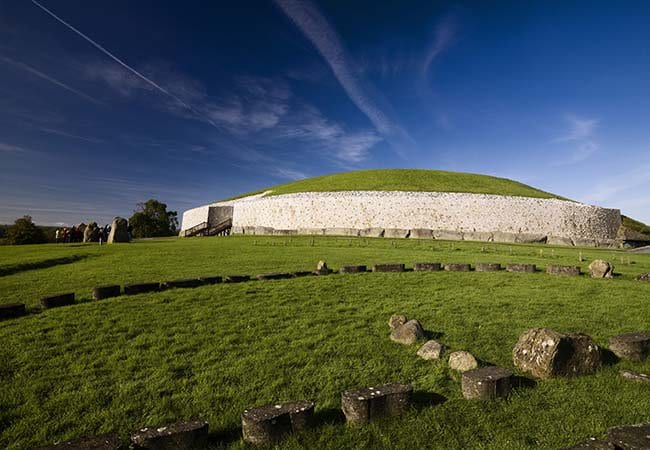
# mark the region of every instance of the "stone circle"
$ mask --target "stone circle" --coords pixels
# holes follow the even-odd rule
[[[444,271],[461,272],[468,272],[472,269],[471,268],[470,264],[460,263],[449,263],[444,265]]]
[[[478,363],[475,357],[470,353],[466,351],[454,351],[449,356],[448,362],[450,369],[460,372],[464,372],[476,369],[478,367]]]
[[[517,264],[512,263],[506,265],[506,271],[511,272],[529,273],[533,273],[537,271],[536,265],[534,264],[521,264],[517,263]]]
[[[344,266],[340,267],[339,272],[342,273],[362,273],[367,271],[367,267],[364,265],[352,265],[350,266]]]
[[[404,264],[398,264],[394,263],[396,264],[376,264],[372,266],[372,271],[375,272],[402,272],[406,269]]]
[[[407,317],[404,315],[398,314],[396,315],[392,315],[389,320],[388,324],[391,330],[403,325],[407,322]]]
[[[148,427],[135,432],[131,436],[131,441],[137,448],[153,450],[189,450],[207,447],[208,441],[208,423],[203,421],[181,421],[173,424],[157,427]]]
[[[344,391],[341,396],[342,410],[346,418],[347,423],[354,426],[364,425],[377,418],[398,416],[404,413],[409,407],[413,390],[409,384],[391,383],[375,387],[361,388],[357,388]]]
[[[494,366],[480,368],[463,372],[461,384],[463,396],[467,399],[473,399],[488,400],[500,397],[505,398],[510,394],[511,388],[511,378],[513,374],[510,370]]]
[[[419,348],[416,354],[420,357],[426,360],[437,360],[442,357],[446,350],[446,346],[443,344],[435,340],[428,340],[423,346]]]
[[[579,276],[581,272],[580,267],[576,266],[551,265],[548,265],[546,271],[549,274],[555,275],[570,276]]]
[[[52,308],[71,305],[75,303],[75,293],[65,293],[67,294],[62,294],[43,297],[41,301],[42,306],[47,309]]]
[[[283,436],[292,432],[297,432],[307,428],[312,425],[315,405],[313,401],[299,401],[268,405],[245,410],[241,416],[243,437],[245,441],[255,445],[267,445],[281,440]]]
[[[610,338],[609,343],[609,348],[614,354],[620,358],[635,361],[641,361],[649,357],[650,357],[650,332],[632,332],[630,333],[626,333]]]
[[[98,300],[114,297],[121,296],[121,289],[119,285],[108,285],[106,286],[99,286],[94,288],[92,293],[93,299]]]
[[[442,267],[441,263],[433,262],[416,262],[418,263],[414,263],[413,270],[416,271],[440,271]]]
[[[501,269],[501,264],[497,263],[488,263],[480,262],[475,264],[475,271],[480,272],[491,272],[500,271]]]
[[[393,329],[389,338],[395,342],[407,345],[412,345],[419,339],[424,338],[424,331],[419,321],[415,319],[412,319],[407,322]]]

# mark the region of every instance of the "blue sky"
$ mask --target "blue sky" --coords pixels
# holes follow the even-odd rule
[[[429,2],[334,1],[317,3],[293,0],[220,2],[110,1],[0,1],[0,224],[28,213],[41,224],[107,222],[116,215],[129,216],[137,203],[155,197],[179,211],[222,198],[294,179],[363,168],[415,167],[484,173],[511,178],[582,202],[618,208],[630,216],[650,223],[650,127],[645,123],[650,114],[650,5],[645,2]]]

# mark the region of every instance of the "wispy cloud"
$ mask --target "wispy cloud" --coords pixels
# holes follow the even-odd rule
[[[381,104],[386,102],[376,93],[372,93],[373,89],[360,77],[360,72],[349,55],[337,33],[313,3],[308,0],[275,0],[275,2],[304,35],[314,46],[328,64],[334,75],[351,100],[367,117],[379,133],[393,142],[393,147],[398,152],[403,154],[405,144],[413,143],[408,134],[384,110]]]
[[[329,121],[316,109],[305,105],[301,108],[300,112],[294,115],[293,119],[277,129],[274,135],[274,139],[291,139],[303,141],[309,145],[312,150],[324,156],[331,156],[340,162],[351,164],[359,164],[367,158],[370,150],[374,145],[383,140],[375,131],[365,130],[354,132],[347,131],[342,125]]]
[[[434,37],[427,50],[420,69],[421,74],[423,77],[427,76],[434,61],[453,43],[456,32],[456,24],[452,16],[447,16],[436,25]]]
[[[569,145],[573,148],[565,159],[554,164],[556,165],[568,165],[577,163],[586,160],[600,148],[595,139],[594,135],[599,124],[599,119],[594,119],[580,118],[573,115],[565,115],[565,121],[569,129],[558,137],[554,138],[551,142],[557,144],[564,144]]]
[[[182,99],[138,71],[116,56],[101,45],[76,28],[47,8],[35,0],[32,0],[33,3],[49,15],[92,45],[104,54],[135,76],[147,84],[161,93],[173,99],[186,109],[199,116],[202,116],[205,121],[216,127],[217,125],[208,117],[204,115],[192,105],[186,102]]]
[[[103,104],[102,102],[70,86],[60,81],[49,75],[21,62],[12,59],[5,56],[0,56],[0,60],[16,68],[18,68],[31,74],[37,77],[45,80],[76,95],[96,104]]]
[[[64,137],[94,143],[100,143],[104,142],[103,140],[91,137],[82,136],[70,133],[65,131],[52,128],[48,128],[42,127],[44,128],[40,128],[40,131],[50,134]]]
[[[14,145],[0,142],[0,152],[11,153],[30,153],[33,151],[24,147]]]

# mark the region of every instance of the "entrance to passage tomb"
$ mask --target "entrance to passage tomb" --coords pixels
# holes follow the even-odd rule
[[[208,214],[208,235],[229,234],[232,227],[233,210],[233,206],[217,206],[213,207],[209,207]]]

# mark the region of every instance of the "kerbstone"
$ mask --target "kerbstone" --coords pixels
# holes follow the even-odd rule
[[[468,272],[472,269],[471,268],[470,264],[460,263],[449,263],[444,265],[444,269],[445,271],[458,272]]]
[[[350,266],[343,266],[339,268],[339,272],[342,273],[362,273],[367,271],[367,267],[364,265],[352,265]]]
[[[598,259],[591,262],[588,267],[589,273],[592,278],[612,278],[613,274],[614,266],[606,260]]]
[[[384,231],[384,237],[387,238],[408,238],[410,233],[410,229],[392,228],[386,228]]]
[[[14,318],[22,316],[26,314],[25,304],[19,303],[13,303],[9,304],[0,304],[0,319]]]
[[[243,437],[245,441],[255,445],[267,445],[279,441],[287,434],[300,431],[307,428],[312,425],[314,412],[314,402],[303,400],[302,401],[290,402],[263,406],[245,410],[241,415]]]
[[[650,357],[650,332],[631,332],[612,337],[609,341],[609,348],[614,354],[620,358],[635,361],[641,361]]]
[[[424,338],[424,331],[419,321],[415,319],[412,319],[402,325],[396,327],[391,331],[390,339],[398,343],[406,345],[412,345],[419,339]]]
[[[114,297],[121,296],[121,287],[118,285],[108,285],[106,286],[99,286],[94,288],[92,293],[93,299],[98,300]]]
[[[416,271],[439,271],[443,268],[442,267],[441,263],[433,262],[416,262],[418,263],[414,263],[413,270]]]
[[[443,344],[435,340],[429,340],[419,349],[416,354],[423,359],[428,360],[438,360],[442,357],[446,350],[446,346]]]
[[[160,290],[160,283],[155,283],[141,283],[125,285],[124,288],[124,295],[134,295],[143,293],[156,292]]]
[[[413,390],[409,384],[391,383],[375,387],[349,389],[343,392],[341,397],[342,409],[348,424],[355,426],[363,425],[377,418],[399,416],[408,410],[410,403]]]
[[[208,433],[208,423],[201,421],[194,421],[186,422],[182,421],[176,423],[159,427],[152,427],[144,428],[136,432],[131,435],[131,442],[141,449],[154,450],[188,450],[199,449],[207,447]]]
[[[480,272],[493,272],[500,271],[501,269],[501,264],[497,263],[488,263],[480,262],[475,264],[475,271]]]
[[[52,308],[66,306],[75,304],[75,293],[66,293],[62,294],[44,297],[40,300],[43,307],[47,309]]]
[[[410,232],[409,237],[413,239],[433,239],[433,230],[429,229],[417,228],[413,229],[411,229]]]
[[[372,266],[372,271],[375,272],[402,272],[406,269],[404,264],[393,263],[391,264],[376,264]]]
[[[464,398],[469,399],[490,400],[499,397],[505,398],[510,394],[511,388],[511,378],[513,374],[510,370],[503,368],[492,366],[463,372],[462,378],[462,391]]]
[[[516,264],[512,263],[506,265],[506,271],[511,272],[528,273],[532,273],[536,272],[537,269],[535,264]]]
[[[607,435],[609,441],[616,446],[617,449],[626,450],[646,450],[650,449],[650,422],[631,425],[608,428]]]
[[[466,351],[455,351],[449,355],[448,363],[450,369],[460,372],[464,372],[472,370],[478,368],[478,363],[475,357],[470,353]]]
[[[574,266],[552,265],[548,265],[546,271],[548,274],[566,276],[578,276],[581,274],[581,270],[579,266]]]

